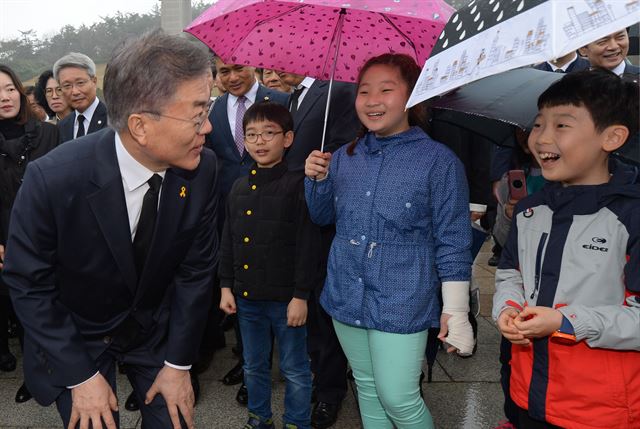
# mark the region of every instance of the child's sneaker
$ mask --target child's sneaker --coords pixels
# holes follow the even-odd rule
[[[261,421],[259,417],[254,414],[249,413],[249,418],[246,424],[241,429],[275,429],[274,425],[272,420],[270,419],[265,422]]]
[[[507,420],[503,420],[498,422],[498,426],[493,429],[517,429],[517,427]]]

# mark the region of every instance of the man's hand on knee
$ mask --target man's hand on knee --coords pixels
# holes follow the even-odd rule
[[[161,394],[166,402],[167,406],[174,429],[181,429],[179,415],[182,415],[189,429],[194,429],[193,414],[195,400],[189,372],[188,370],[179,370],[165,365],[160,371],[146,395],[145,404],[151,403],[157,394]]]
[[[88,429],[90,423],[93,428],[103,427],[102,420],[108,429],[116,429],[116,425],[113,416],[112,412],[118,411],[117,399],[107,381],[102,375],[99,373],[87,381],[71,389],[72,403],[72,409],[68,429],[75,429],[78,423],[80,424],[80,429]]]

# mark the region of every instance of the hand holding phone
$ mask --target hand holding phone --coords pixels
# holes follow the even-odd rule
[[[509,170],[507,174],[508,183],[509,189],[509,195],[510,199],[515,200],[520,200],[527,196],[526,178],[523,170]]]

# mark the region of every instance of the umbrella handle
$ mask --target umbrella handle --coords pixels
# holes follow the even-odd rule
[[[336,49],[334,59],[332,66],[330,75],[329,86],[325,111],[324,123],[320,151],[324,153],[324,147],[326,136],[330,106],[332,88],[334,77],[338,56],[343,24],[346,13],[346,8],[341,8],[339,16],[339,20],[336,29],[337,36],[336,45]]]

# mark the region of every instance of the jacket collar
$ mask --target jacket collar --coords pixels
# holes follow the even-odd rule
[[[262,185],[276,180],[282,177],[288,170],[288,166],[284,160],[270,168],[258,168],[257,164],[254,163],[249,173],[249,185]]]

